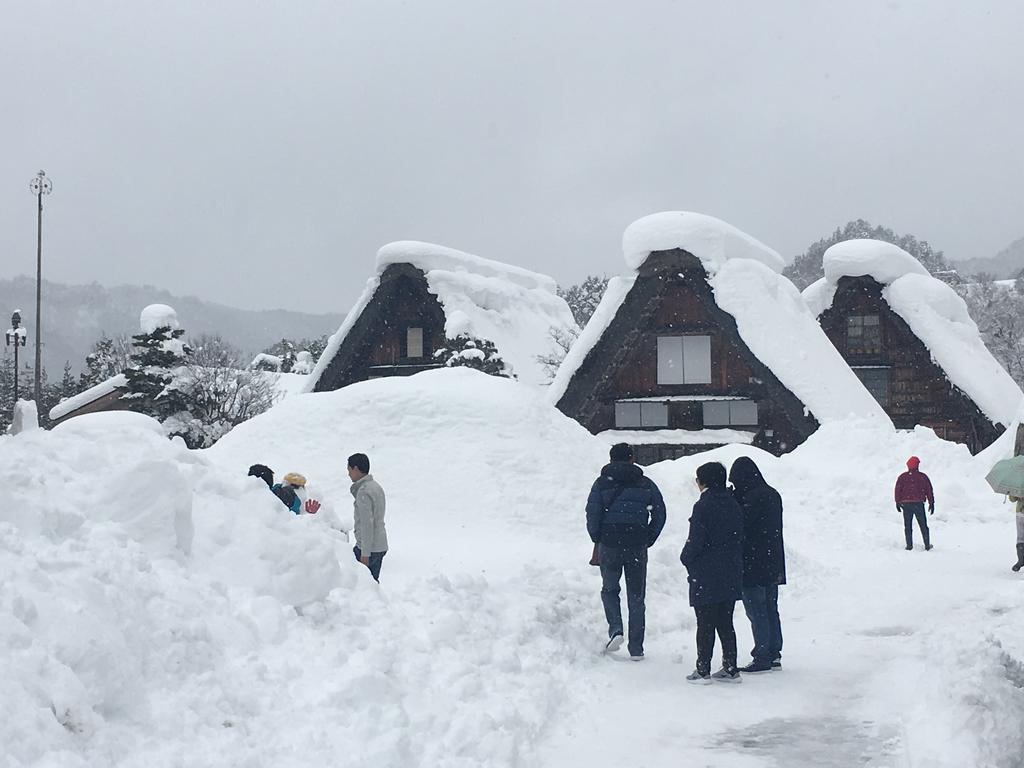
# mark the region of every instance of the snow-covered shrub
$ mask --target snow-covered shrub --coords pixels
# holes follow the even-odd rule
[[[490,375],[513,378],[494,343],[488,340],[472,337],[467,334],[461,334],[456,337],[447,339],[446,345],[434,353],[435,361],[442,364],[446,367],[469,367]]]

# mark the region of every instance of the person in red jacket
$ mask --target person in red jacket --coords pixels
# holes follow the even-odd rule
[[[919,526],[926,550],[931,550],[930,533],[925,512],[925,505],[927,501],[929,514],[933,514],[935,505],[933,489],[929,477],[920,471],[920,458],[913,456],[907,460],[908,471],[900,475],[896,482],[894,495],[897,510],[903,513],[906,544],[906,550],[913,550],[913,522],[915,517]]]

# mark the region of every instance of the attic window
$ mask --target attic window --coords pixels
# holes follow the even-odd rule
[[[424,336],[422,327],[411,327],[407,329],[407,352],[406,357],[411,358],[422,358],[424,355],[424,344],[423,342]]]
[[[709,401],[703,403],[703,422],[705,427],[746,426],[758,426],[758,408],[756,402],[747,400],[739,400],[737,401]]]
[[[883,408],[890,406],[890,369],[879,367],[853,367],[854,372],[869,392]]]
[[[880,353],[882,349],[882,343],[880,319],[880,315],[852,315],[847,317],[847,352],[865,354],[872,353]]]
[[[666,403],[658,402],[616,402],[615,407],[615,428],[655,428],[668,426],[668,407]]]
[[[657,340],[657,384],[662,385],[689,384],[711,384],[711,351],[710,336],[660,336]]]

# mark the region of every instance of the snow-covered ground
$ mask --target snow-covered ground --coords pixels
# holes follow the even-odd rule
[[[927,432],[897,433],[854,421],[827,425],[791,455],[778,459],[741,444],[649,468],[668,502],[669,523],[650,557],[646,662],[631,665],[599,654],[605,629],[582,511],[586,492],[607,456],[607,444],[560,414],[531,388],[462,369],[362,383],[337,392],[292,396],[200,453],[165,440],[152,422],[133,414],[101,414],[73,419],[55,430],[0,438],[0,760],[3,766],[503,766],[986,766],[1010,768],[1024,764],[1024,579],[1008,571],[1013,558],[1013,514],[981,479],[1006,442],[978,457]],[[683,682],[694,661],[694,622],[678,557],[696,490],[691,479],[698,462],[752,455],[785,499],[789,585],[782,589],[785,669],[731,686],[693,687]],[[389,551],[379,588],[351,558],[348,541],[316,516],[291,517],[246,468],[259,460],[278,472],[301,471],[343,515],[349,504],[346,456],[364,450],[388,495]],[[932,552],[906,552],[890,489],[910,454],[917,454],[937,487]],[[750,647],[749,626],[737,609],[741,652]]]

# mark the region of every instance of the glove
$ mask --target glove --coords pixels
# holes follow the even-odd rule
[[[897,512],[902,512],[902,510],[900,504],[896,504],[896,508]]]
[[[595,543],[593,549],[592,556],[589,562],[589,565],[594,566],[598,566],[600,565],[598,544]]]
[[[319,510],[321,506],[320,502],[314,499],[312,499],[305,502],[305,512],[308,514],[316,514]]]
[[[934,514],[934,506],[930,506],[929,509],[929,514],[932,515]]]

